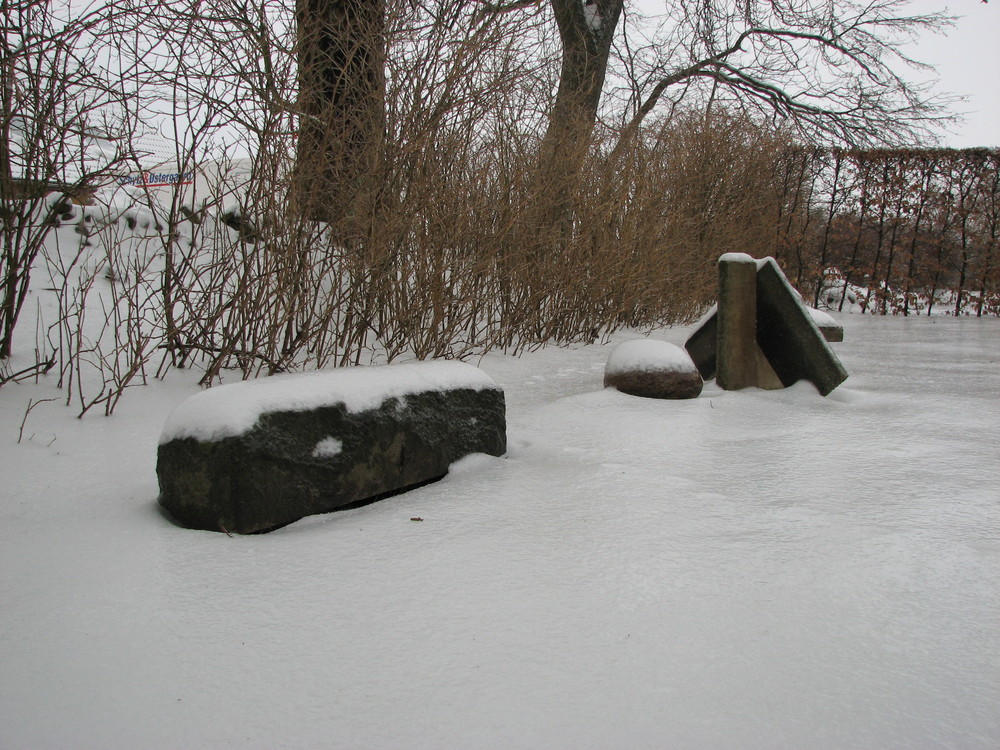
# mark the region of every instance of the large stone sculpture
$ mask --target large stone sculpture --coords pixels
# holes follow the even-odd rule
[[[828,338],[842,341],[842,332],[832,329],[825,334],[772,258],[757,260],[745,254],[729,253],[719,258],[719,300],[717,312],[704,322],[686,342],[685,346],[705,380],[714,377],[721,388],[732,390],[748,387],[783,388],[803,379],[814,383],[822,395],[827,395],[847,378],[847,373],[827,342]]]

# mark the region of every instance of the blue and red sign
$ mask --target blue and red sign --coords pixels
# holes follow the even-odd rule
[[[194,172],[174,173],[167,172],[163,173],[153,172],[140,172],[142,173],[132,174],[122,177],[118,181],[119,185],[127,185],[147,187],[154,187],[169,186],[179,184],[192,184],[194,177]]]

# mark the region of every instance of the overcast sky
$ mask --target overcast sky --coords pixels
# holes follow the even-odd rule
[[[964,113],[965,121],[952,127],[952,133],[941,132],[942,145],[955,148],[1000,147],[1000,0],[991,0],[988,4],[978,0],[911,0],[908,6],[899,10],[899,14],[923,14],[941,11],[960,17],[956,24],[948,29],[946,34],[925,34],[907,51],[912,59],[935,66],[939,82],[936,89],[939,93],[963,96],[965,100],[954,107],[957,113]],[[654,15],[662,9],[664,2],[672,3],[678,0],[633,0],[646,13]],[[914,71],[912,81],[928,80],[924,74]]]
[[[1000,147],[1000,0],[993,0],[987,4],[979,0],[955,0],[945,3],[928,0],[915,0],[911,6],[916,12],[930,12],[946,9],[951,13],[962,17],[946,36],[926,36],[920,42],[912,57],[936,66],[940,79],[940,90],[968,97],[958,108],[966,113],[966,122],[955,127],[955,133],[946,137],[945,145],[960,148],[981,146]]]

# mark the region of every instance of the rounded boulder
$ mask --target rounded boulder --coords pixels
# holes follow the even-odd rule
[[[672,399],[686,399],[699,397],[703,387],[703,379],[687,351],[671,343],[650,339],[637,339],[624,342],[616,347],[610,355],[605,369],[604,387],[613,387],[626,394],[649,398]]]

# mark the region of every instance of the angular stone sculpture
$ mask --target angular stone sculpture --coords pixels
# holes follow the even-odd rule
[[[715,377],[717,368],[717,312],[713,311],[709,315],[687,340],[685,347],[695,363],[703,379],[708,380]],[[807,309],[827,343],[838,343],[844,340],[843,328],[829,315],[812,307]]]
[[[692,360],[685,350],[671,343],[649,339],[638,339],[621,343],[612,351],[605,369],[604,387],[613,387],[626,394],[648,398],[671,399],[682,399],[697,398],[703,387],[703,380]]]
[[[504,391],[476,367],[458,362],[444,361],[341,370],[268,378],[218,387],[193,395],[173,412],[160,439],[157,466],[161,504],[182,526],[246,534],[271,530],[312,514],[323,513],[431,481],[446,475],[449,465],[467,454],[479,452],[499,456],[506,451]]]
[[[843,333],[831,318],[834,327],[826,331],[820,329],[815,318],[789,283],[772,257],[759,261],[743,254],[725,254],[720,259],[720,315],[718,311],[707,319],[684,344],[704,379],[715,377],[722,388],[731,389],[753,386],[761,388],[783,388],[803,379],[812,381],[824,397],[847,378],[847,373],[826,342],[843,340]]]

